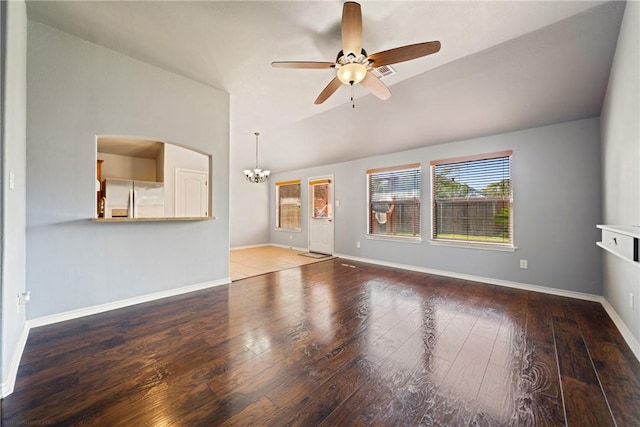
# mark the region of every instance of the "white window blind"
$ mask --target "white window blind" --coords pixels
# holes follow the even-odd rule
[[[301,226],[300,224],[301,196],[301,189],[300,180],[291,180],[293,181],[276,182],[276,189],[277,210],[276,215],[276,228],[290,230],[299,230]]]
[[[432,239],[437,240],[487,244],[492,245],[513,246],[513,204],[511,170],[512,151],[503,152],[435,161],[431,162],[433,211],[432,216]]]
[[[377,169],[367,170],[368,196],[368,234],[374,236],[389,236],[405,238],[420,238],[421,234],[420,202],[421,190],[421,172],[420,163]]]

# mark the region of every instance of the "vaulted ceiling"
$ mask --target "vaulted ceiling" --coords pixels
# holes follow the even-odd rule
[[[312,102],[334,75],[332,70],[295,70],[271,68],[270,63],[276,60],[333,61],[340,48],[341,1],[296,1],[175,2],[27,1],[28,17],[87,40],[231,93],[231,171],[254,166],[254,131],[260,131],[260,165],[276,172],[342,161],[401,150],[595,116],[600,113],[625,4],[621,2],[543,1],[460,2],[456,1],[362,1],[363,47],[370,53],[418,42],[438,40],[443,44],[440,53],[393,66],[397,73],[384,79],[393,96],[384,102],[367,93],[362,87],[355,87],[355,109],[351,105],[349,87],[342,87],[320,107]]]

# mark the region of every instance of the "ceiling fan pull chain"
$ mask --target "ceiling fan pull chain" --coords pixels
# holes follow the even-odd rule
[[[351,98],[352,106],[353,110],[355,108],[354,95],[354,88],[353,81],[350,86],[351,86]]]

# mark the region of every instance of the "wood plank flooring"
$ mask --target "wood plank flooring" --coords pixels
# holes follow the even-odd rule
[[[31,330],[20,367],[14,393],[2,400],[2,425],[178,426],[245,425],[356,426],[512,426],[640,426],[640,365],[600,304],[342,260],[334,259],[242,280],[227,285]]]

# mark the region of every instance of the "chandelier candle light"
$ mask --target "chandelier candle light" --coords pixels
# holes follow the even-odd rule
[[[251,170],[244,170],[243,172],[247,181],[254,183],[261,183],[267,181],[269,176],[271,172],[268,170],[263,170],[258,167],[258,139],[259,133],[255,131],[256,141],[256,164],[255,169]]]

